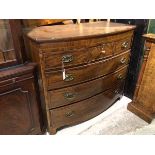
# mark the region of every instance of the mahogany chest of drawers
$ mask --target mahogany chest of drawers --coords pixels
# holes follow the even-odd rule
[[[35,28],[26,33],[25,40],[28,40],[29,50],[31,54],[31,60],[38,63],[39,83],[43,107],[47,120],[48,131],[52,134],[55,134],[57,129],[60,128],[72,125],[85,121],[98,115],[108,108],[117,100],[122,96],[123,92],[124,83],[130,58],[130,49],[132,41],[133,33],[135,26],[121,24],[102,22],[96,22],[94,23],[89,23],[73,25],[46,26]]]

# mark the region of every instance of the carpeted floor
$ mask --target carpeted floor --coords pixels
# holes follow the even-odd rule
[[[124,97],[119,101],[117,101],[114,105],[104,112],[98,116],[90,120],[75,126],[66,128],[57,132],[57,135],[147,135],[154,135],[155,133],[155,121],[154,121],[150,124],[147,123],[126,109],[129,102],[131,102],[131,100],[125,97]]]
[[[148,124],[132,113],[127,110],[126,107],[127,106],[122,106],[122,107],[114,112],[108,116],[104,118],[99,122],[98,122],[94,125],[93,125],[84,131],[83,131],[79,134],[86,135],[123,135],[131,132],[135,132],[138,129],[143,128],[143,127],[148,125]]]

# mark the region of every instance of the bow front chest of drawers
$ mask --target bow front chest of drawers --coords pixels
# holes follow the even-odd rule
[[[133,36],[134,26],[121,24],[102,22],[97,22],[93,23],[89,23],[74,25],[45,26],[32,29],[26,33],[25,38],[27,41],[29,46],[29,50],[31,54],[31,60],[38,63],[39,82],[42,101],[43,108],[47,119],[48,130],[51,134],[55,134],[58,128],[73,125],[85,121],[98,115],[108,108],[118,99],[122,96],[124,84],[130,57],[130,49]]]

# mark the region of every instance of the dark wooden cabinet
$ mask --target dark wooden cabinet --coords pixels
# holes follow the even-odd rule
[[[23,134],[21,135],[30,134],[40,134],[44,132],[43,127],[42,115],[40,105],[39,96],[39,92],[37,84],[36,69],[36,64],[32,63],[23,64],[26,59],[25,54],[24,47],[24,43],[22,39],[22,31],[21,27],[20,20],[7,20],[0,19],[0,34],[1,32],[0,39],[0,135],[8,135],[8,134],[12,135]]]
[[[30,64],[23,65],[9,69],[0,72],[0,134],[3,135],[13,134],[16,135],[23,134],[21,135],[32,134],[41,134],[43,130],[43,125],[40,108],[40,102],[38,98],[37,89],[37,85],[34,78],[35,78],[35,67],[36,65],[32,63],[28,63]]]

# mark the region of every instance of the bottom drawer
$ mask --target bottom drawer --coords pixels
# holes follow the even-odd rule
[[[50,110],[50,125],[51,131],[54,131],[58,128],[68,126],[82,122],[92,118],[98,115],[102,112],[104,111],[112,105],[118,98],[122,96],[124,81],[123,83],[115,86],[111,89],[92,97],[88,99],[84,100],[80,102],[75,103],[71,105],[65,106],[63,107]]]

